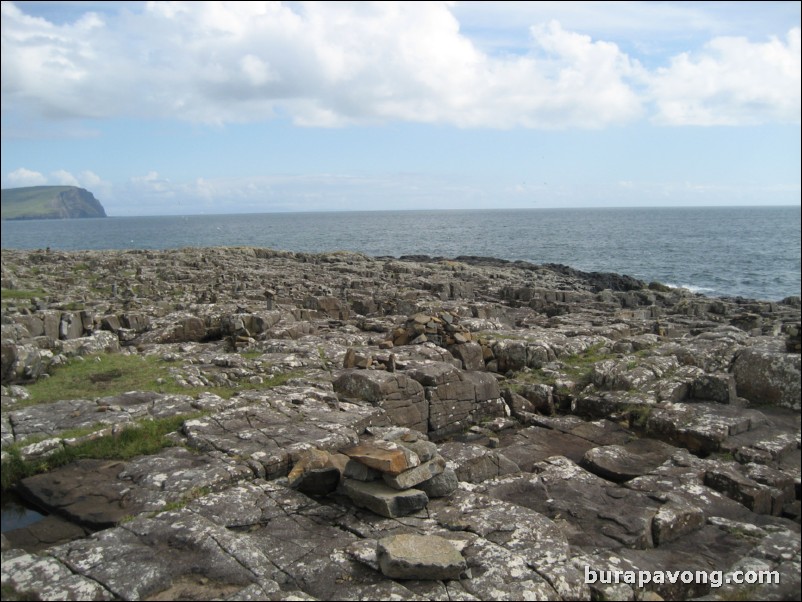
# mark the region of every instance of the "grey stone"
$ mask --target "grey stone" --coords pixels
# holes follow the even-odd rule
[[[786,342],[799,334],[799,298],[774,303],[742,299],[715,299],[622,277],[484,258],[372,258],[349,252],[311,254],[241,248],[62,252],[3,250],[3,290],[43,290],[34,300],[3,299],[3,383],[27,384],[76,355],[114,351],[148,356],[169,373],[156,386],[191,386],[192,395],[167,395],[147,390],[104,396],[89,381],[84,398],[31,406],[19,389],[2,389],[3,444],[20,443],[24,455],[42,457],[94,437],[115,436],[135,422],[200,412],[167,438],[179,447],[124,462],[80,463],[49,472],[32,490],[56,512],[41,523],[3,538],[4,595],[15,544],[38,548],[55,563],[30,573],[30,590],[39,597],[74,598],[92,594],[56,588],[71,578],[85,579],[113,597],[131,599],[394,599],[413,600],[737,598],[793,599],[799,591],[799,469],[798,354]],[[288,486],[290,470],[311,447],[328,453],[334,466],[309,467],[305,475],[335,477],[338,470],[370,480],[381,473],[334,453],[372,438],[388,439],[426,464],[438,454],[428,437],[455,439],[464,457],[460,484],[456,451],[450,468],[416,485],[419,511],[392,518],[361,509],[340,493],[318,500]],[[459,580],[394,580],[380,573],[376,541],[399,534],[446,537],[460,551],[467,567]],[[666,583],[644,588],[584,582],[583,567],[643,570],[777,570],[783,583],[755,590]],[[364,358],[351,383],[335,389],[349,348]],[[105,529],[87,537],[54,518],[58,512]],[[526,471],[499,477],[504,457]],[[91,267],[92,279],[73,277],[79,264]],[[98,296],[94,282],[111,284],[113,294]],[[193,392],[214,386],[230,389],[226,395]],[[64,436],[72,428],[92,429],[87,435]],[[505,384],[529,398],[498,392]],[[289,379],[284,386],[270,387],[275,377]],[[382,349],[392,340],[394,359]],[[769,405],[790,399],[792,408]],[[266,311],[265,287],[273,291]],[[86,309],[68,313],[73,303]]]
[[[449,495],[457,489],[459,481],[455,472],[453,469],[446,467],[441,473],[434,476],[430,479],[417,484],[417,488],[423,491],[429,498],[442,497]]]
[[[501,451],[491,450],[481,446],[457,442],[449,442],[440,446],[440,450],[444,458],[452,464],[459,480],[474,483],[480,483],[489,479],[505,475],[519,472],[520,470],[517,464],[507,458]]]
[[[735,403],[737,399],[736,382],[733,374],[723,373],[716,374],[705,374],[699,377],[692,382],[690,392],[690,396],[695,399],[704,400],[727,404]]]
[[[660,507],[654,516],[652,523],[652,535],[655,546],[660,546],[683,537],[701,528],[705,523],[705,515],[701,508],[693,505],[683,498],[669,495],[669,499],[664,505]]]
[[[554,519],[559,518],[566,523],[565,531],[571,545],[616,548],[622,546],[640,548],[653,548],[651,524],[659,505],[644,494],[626,489],[588,473],[566,458],[553,457],[534,465],[535,475],[525,475],[488,482],[485,486],[488,495],[532,509]]]
[[[469,341],[463,343],[451,346],[449,349],[453,356],[461,361],[463,369],[468,370],[485,370],[485,363],[483,357],[482,348],[479,344],[473,341]]]
[[[5,596],[7,587],[23,596],[32,594],[40,599],[51,600],[113,600],[118,597],[95,580],[74,574],[65,564],[52,557],[21,553],[19,549],[2,553],[2,580]]]
[[[707,471],[704,478],[704,484],[722,493],[745,506],[754,512],[760,514],[772,514],[772,497],[769,488],[761,485],[737,471],[734,467],[719,466]]]
[[[623,482],[648,473],[665,462],[677,449],[662,442],[649,439],[637,439],[622,446],[618,445],[605,446],[593,448],[586,452],[580,464],[586,469],[603,478],[617,482]]]
[[[465,560],[460,553],[447,539],[440,537],[402,534],[388,537],[378,541],[377,550],[379,566],[383,574],[394,579],[413,579],[436,580],[459,579],[467,567]]]
[[[379,471],[374,469],[356,460],[350,459],[348,460],[343,471],[343,476],[352,479],[363,481],[370,481],[380,479],[383,474]]]
[[[743,397],[755,404],[772,404],[799,410],[802,397],[800,379],[802,358],[799,354],[763,348],[749,348],[738,354],[733,369],[738,396]]]
[[[367,482],[345,479],[341,485],[341,491],[350,498],[355,505],[366,508],[382,516],[390,518],[409,515],[422,509],[428,504],[428,498],[423,491],[416,489],[409,489],[401,491],[392,488],[381,482],[375,481]]]
[[[416,382],[404,374],[366,370],[347,370],[334,380],[333,385],[337,394],[343,397],[368,401],[384,409],[391,423],[395,425],[410,427],[425,433],[428,428],[429,404],[424,395],[423,388]]]

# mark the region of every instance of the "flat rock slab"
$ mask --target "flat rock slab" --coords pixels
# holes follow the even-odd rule
[[[539,512],[480,493],[470,492],[460,488],[455,491],[451,497],[432,500],[428,507],[429,515],[440,526],[452,532],[467,532],[488,540],[523,558],[523,563],[538,569],[567,561],[570,557],[569,543],[557,524]]]
[[[580,465],[595,474],[605,479],[617,482],[623,482],[647,474],[670,458],[677,449],[667,444],[652,439],[638,439],[624,445],[611,445],[594,448],[586,452]]]
[[[287,475],[295,461],[310,448],[332,451],[355,445],[358,441],[358,432],[382,416],[382,409],[339,402],[330,388],[284,386],[262,391],[253,391],[239,396],[250,401],[249,405],[230,409],[210,416],[186,421],[182,430],[188,439],[189,445],[203,451],[220,451],[234,458],[244,458],[258,472],[258,476],[271,479]]]
[[[652,520],[660,504],[651,499],[647,495],[626,489],[590,473],[564,457],[553,457],[535,465],[535,475],[525,475],[501,479],[484,484],[482,490],[493,497],[529,508],[558,521],[571,544],[581,546],[616,548],[622,547],[649,548],[653,546],[651,528]]]
[[[270,561],[254,542],[228,530],[185,508],[177,511],[163,513],[153,518],[139,518],[118,527],[100,532],[93,537],[49,549],[51,554],[74,573],[101,585],[121,599],[145,599],[169,591],[188,577],[201,573],[212,583],[238,591],[255,583],[266,592],[279,590],[278,584],[270,578],[272,574]]]
[[[670,404],[665,407],[656,407],[651,410],[646,422],[647,435],[685,448],[696,454],[705,455],[718,451],[724,447],[728,438],[755,429],[768,423],[767,417],[757,410],[741,408],[729,405],[700,403],[698,404]]]
[[[167,448],[152,456],[145,456],[128,461],[84,459],[46,473],[26,478],[20,484],[21,493],[39,505],[78,523],[94,528],[104,528],[115,525],[123,518],[148,511],[158,511],[168,503],[180,501],[183,497],[202,488],[215,489],[236,481],[253,477],[252,471],[246,465],[234,463],[227,458],[211,455],[195,455],[185,448]]]
[[[347,529],[337,526],[352,520],[355,513],[364,514],[372,523],[397,529],[399,523],[394,519],[382,518],[371,513],[354,510],[350,505],[322,504],[297,491],[282,486],[279,482],[256,481],[239,484],[227,490],[207,495],[188,504],[187,509],[199,514],[216,524],[223,525],[245,544],[260,551],[256,561],[262,563],[267,576],[280,584],[283,592],[254,596],[253,600],[274,599],[366,600],[387,599],[420,600],[413,592],[381,575],[378,571],[351,560],[344,551],[360,539],[353,533],[361,528]],[[375,554],[375,541],[371,542]]]
[[[486,448],[482,446],[467,443],[455,442],[449,442],[440,445],[440,451],[443,456],[453,467],[459,480],[474,483],[480,483],[489,479],[519,472],[519,466],[500,451]]]
[[[34,594],[32,598],[20,597],[19,599],[63,600],[112,600],[117,599],[113,593],[92,579],[75,574],[64,564],[55,558],[24,553],[20,549],[2,553],[2,579],[4,600],[6,595],[6,588],[12,589],[22,596]]]
[[[124,462],[85,459],[74,463],[51,472],[33,476],[22,480],[19,487],[22,495],[36,502],[51,511],[56,512],[73,521],[95,528],[104,528],[115,525],[128,514],[138,514],[146,509],[142,505],[129,503],[127,499],[128,485],[117,479],[118,474],[126,467]]]
[[[449,540],[441,537],[403,534],[384,538],[377,543],[377,551],[379,566],[383,574],[394,579],[412,579],[437,580],[458,579],[466,568],[465,559]]]
[[[506,457],[517,464],[522,471],[531,472],[533,465],[552,456],[564,456],[579,464],[587,451],[597,445],[584,438],[557,430],[536,426],[532,426],[508,434],[504,434],[500,437],[501,451]]]
[[[53,436],[67,430],[105,425],[126,425],[138,420],[149,418],[162,418],[196,412],[200,410],[215,411],[236,404],[236,401],[225,400],[215,395],[208,394],[195,399],[187,395],[163,394],[145,391],[135,391],[114,396],[104,397],[93,400],[80,399],[59,401],[47,404],[36,405],[8,412],[8,419],[13,429],[15,441],[21,441],[34,436]]]
[[[416,489],[409,489],[401,491],[392,488],[381,482],[376,481],[370,482],[357,481],[345,478],[341,486],[341,491],[350,498],[353,503],[360,507],[366,508],[382,516],[393,518],[408,515],[425,508],[429,500],[423,491]]]

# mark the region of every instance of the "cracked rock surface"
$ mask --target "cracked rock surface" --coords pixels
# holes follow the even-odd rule
[[[2,533],[3,599],[449,600],[732,599],[780,600],[800,598],[800,298],[776,302],[710,298],[621,276],[481,258],[376,258],[345,252],[312,255],[251,248],[207,248],[160,251],[2,252],[2,462],[40,462],[88,441],[111,439],[146,420],[177,419],[168,447],[129,459],[85,458],[22,478],[14,490],[49,515],[42,521]],[[97,364],[80,395],[35,405],[27,401],[31,385],[82,359]],[[600,578],[616,571],[770,572],[776,583],[748,584],[653,579],[646,583]],[[168,375],[149,387],[106,394],[119,374],[102,368],[109,354],[156,363]],[[5,290],[36,292],[7,299]]]

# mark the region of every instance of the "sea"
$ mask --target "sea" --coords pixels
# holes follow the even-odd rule
[[[299,252],[355,251],[374,256],[426,255],[435,257],[482,256],[537,264],[556,263],[591,272],[612,272],[686,288],[709,296],[746,298],[777,301],[800,294],[800,206],[768,207],[527,209],[493,210],[432,210],[281,213],[140,217],[56,220],[2,221],[2,248],[69,250],[92,249],[159,249],[218,246],[251,246]]]

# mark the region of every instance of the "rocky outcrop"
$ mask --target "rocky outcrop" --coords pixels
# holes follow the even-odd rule
[[[105,210],[92,193],[82,188],[71,186],[38,186],[34,187],[2,189],[2,219],[58,219],[106,217]]]
[[[26,461],[41,468],[16,483],[15,490],[50,515],[44,521],[3,533],[3,596],[54,599],[566,599],[797,599],[800,586],[800,526],[799,301],[793,298],[780,303],[712,298],[620,276],[483,258],[373,258],[351,253],[311,255],[247,248],[73,253],[4,250],[2,258],[2,430],[4,473]],[[170,419],[178,427],[163,438],[159,450],[125,459],[86,457],[61,466],[60,457],[93,441],[117,441],[135,426]],[[614,571],[776,571],[780,583],[743,586],[688,580],[613,583],[599,576]],[[34,387],[79,363],[91,367],[80,395],[33,404]],[[161,374],[138,388],[106,390],[121,375],[103,365],[111,357]]]

